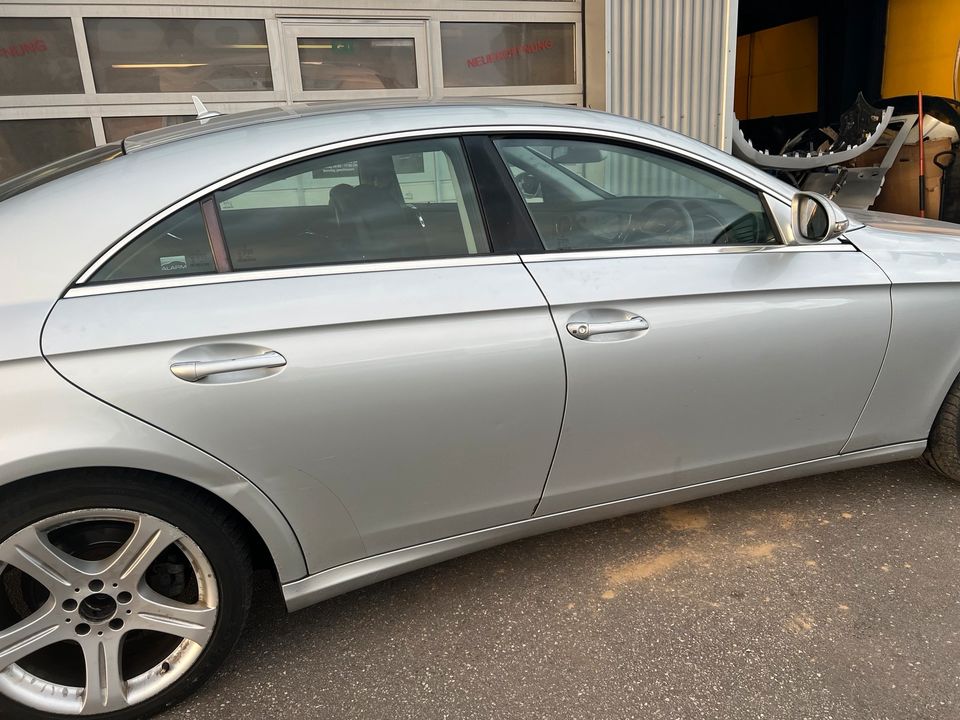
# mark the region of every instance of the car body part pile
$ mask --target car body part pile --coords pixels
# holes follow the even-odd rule
[[[926,156],[921,173],[917,97],[907,96],[888,100],[884,109],[872,106],[861,93],[852,107],[842,115],[835,127],[805,129],[788,140],[777,153],[757,148],[746,138],[737,121],[733,141],[733,154],[805,190],[824,194],[846,208],[873,209],[919,216],[921,203],[927,207],[927,216],[960,223],[960,166],[955,162],[960,120],[960,103],[944,98],[925,98],[926,108],[923,133]],[[926,176],[922,182],[922,197],[917,189],[917,177]]]

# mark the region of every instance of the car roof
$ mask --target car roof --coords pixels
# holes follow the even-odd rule
[[[456,100],[447,99],[427,100],[369,100],[318,102],[294,106],[288,105],[257,109],[228,114],[221,114],[144,132],[129,136],[123,141],[124,152],[129,153],[160,145],[214,133],[287,120],[324,116],[337,116],[346,114],[421,108],[428,112],[430,108],[479,107],[537,107],[547,109],[564,109],[575,112],[583,112],[568,106],[519,99],[475,99],[467,98]]]
[[[176,158],[179,169],[199,181],[201,175],[230,175],[229,168],[239,170],[276,158],[343,142],[396,134],[414,134],[424,131],[448,130],[453,133],[490,129],[495,132],[522,128],[534,131],[602,131],[640,138],[684,151],[725,166],[733,167],[765,187],[779,187],[776,194],[785,195],[787,186],[761,170],[734,159],[728,153],[672,131],[627,117],[573,106],[525,100],[492,98],[423,99],[319,103],[293,106],[286,105],[204,118],[128,137],[122,142],[127,161],[148,156]]]

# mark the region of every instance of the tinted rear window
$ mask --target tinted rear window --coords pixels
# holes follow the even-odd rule
[[[90,149],[32,170],[0,183],[0,202],[32,189],[46,183],[123,155],[122,144],[118,142]]]

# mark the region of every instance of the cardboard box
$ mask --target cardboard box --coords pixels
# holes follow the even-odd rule
[[[879,196],[870,209],[880,211],[915,216],[919,216],[919,145],[903,145],[897,158],[885,177]],[[933,159],[938,153],[949,150],[953,146],[948,138],[924,142],[925,164],[926,217],[936,219],[940,218],[940,194],[942,171],[934,164]],[[874,148],[854,160],[851,164],[856,167],[878,167],[886,153],[886,148]]]

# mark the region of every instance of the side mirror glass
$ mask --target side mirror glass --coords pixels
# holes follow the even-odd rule
[[[535,197],[540,193],[541,187],[540,179],[536,176],[527,172],[520,172],[515,179],[524,197],[529,198]]]
[[[837,207],[828,198],[815,193],[801,192],[794,195],[792,202],[792,219],[793,241],[798,244],[813,244],[823,242],[840,236],[849,226],[849,221]]]

